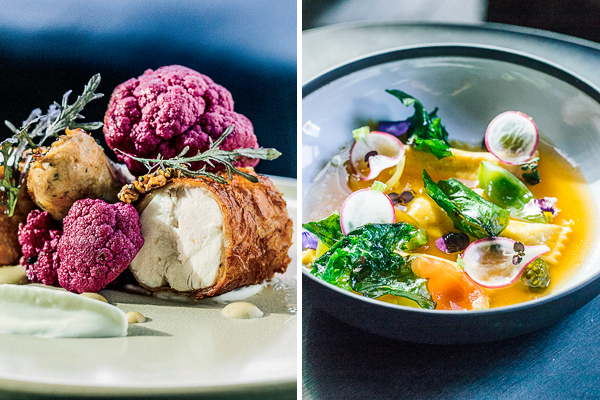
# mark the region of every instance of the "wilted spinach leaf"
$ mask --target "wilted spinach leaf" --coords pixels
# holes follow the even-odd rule
[[[400,255],[394,253],[394,249],[405,250],[414,245],[414,240],[420,240],[421,233],[410,224],[402,223],[395,224],[368,224],[354,230],[334,244],[326,253],[312,263],[312,274],[347,291],[352,289],[369,297],[379,297],[385,294],[391,294],[408,298],[417,302],[422,308],[435,308],[435,305],[425,287],[426,281],[415,275]]]
[[[317,236],[327,247],[331,247],[343,237],[340,224],[340,215],[338,211],[335,211],[332,215],[319,221],[311,222],[302,225],[302,227]]]
[[[396,97],[407,107],[413,105],[415,110],[414,114],[405,121],[409,123],[407,132],[408,144],[419,150],[433,154],[436,158],[440,159],[452,155],[449,144],[447,143],[448,137],[448,133],[441,123],[441,119],[437,115],[437,107],[433,112],[428,113],[420,101],[406,93],[395,89],[387,89],[386,92]]]
[[[407,263],[405,258],[393,252],[390,257],[386,259],[376,258],[366,258],[359,260],[350,274],[351,288],[367,297],[376,298],[388,294],[407,298],[416,302],[420,307],[428,309],[434,309],[436,305],[427,289],[427,280],[419,277],[413,272],[409,263]]]
[[[478,239],[490,236],[497,236],[505,229],[509,222],[510,212],[495,205],[484,199],[459,181],[453,178],[446,181],[441,180],[437,184],[433,181],[425,170],[423,170],[423,179],[426,193],[442,208],[453,221],[455,228],[469,235]]]

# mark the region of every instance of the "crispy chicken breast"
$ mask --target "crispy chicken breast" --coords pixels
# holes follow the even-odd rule
[[[253,183],[235,174],[229,184],[221,184],[209,179],[179,178],[145,196],[138,206],[145,244],[131,264],[130,269],[141,285],[151,290],[169,289],[179,292],[189,292],[197,299],[218,295],[240,287],[260,283],[273,277],[275,272],[284,272],[291,260],[288,253],[292,240],[292,222],[287,213],[285,201],[269,179],[259,175],[259,183]]]

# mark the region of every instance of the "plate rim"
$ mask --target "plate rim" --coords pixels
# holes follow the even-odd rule
[[[598,51],[600,51],[600,43],[585,39],[561,33],[535,28],[492,22],[468,23],[453,23],[418,21],[413,22],[407,21],[352,21],[316,27],[303,31],[302,36],[311,36],[329,32],[333,32],[354,29],[363,29],[387,27],[409,28],[426,27],[442,28],[452,30],[468,30],[492,32],[502,34],[516,34],[528,37],[535,37],[542,38],[554,41],[558,41],[584,47]]]
[[[457,42],[453,43],[435,43],[424,45],[415,45],[397,47],[371,53],[357,57],[346,62],[332,67],[302,85],[302,99],[303,99],[322,87],[349,74],[374,66],[397,61],[430,57],[460,57],[495,60],[533,69],[551,76],[573,86],[593,98],[596,102],[600,103],[600,88],[590,81],[576,73],[556,63],[534,55],[500,46],[486,45],[480,45],[469,43]]]

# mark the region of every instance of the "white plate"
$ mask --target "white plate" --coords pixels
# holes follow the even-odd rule
[[[129,325],[128,337],[100,339],[52,339],[15,335],[0,335],[0,388],[4,390],[42,394],[72,394],[124,396],[147,394],[224,394],[244,396],[249,393],[295,393],[297,378],[297,325],[296,310],[297,254],[295,243],[290,250],[291,264],[285,274],[278,274],[263,291],[247,299],[266,313],[262,318],[250,320],[227,319],[220,314],[224,304],[212,300],[200,301],[193,304],[163,300],[152,297],[105,290],[100,293],[124,311],[139,311],[149,319],[146,323]],[[296,183],[294,179],[271,177],[287,201],[288,211],[296,226]]]

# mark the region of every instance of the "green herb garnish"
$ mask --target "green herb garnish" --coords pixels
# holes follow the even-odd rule
[[[436,158],[441,159],[445,157],[452,156],[448,142],[448,133],[445,128],[441,123],[441,119],[437,115],[437,107],[433,112],[428,113],[420,101],[406,93],[399,90],[391,89],[387,89],[386,92],[396,97],[407,107],[413,105],[415,110],[414,115],[405,120],[410,123],[409,127],[407,131],[408,144],[419,150],[433,154]]]
[[[326,218],[316,221],[307,223],[302,225],[304,229],[305,229],[317,236],[322,243],[328,247],[332,247],[337,242],[344,236],[341,230],[340,219],[340,215],[339,211],[335,211],[333,214]]]
[[[415,239],[420,240],[421,232],[408,223],[397,223],[395,224],[369,224],[359,227],[340,239],[324,254],[312,263],[312,274],[328,282],[346,290],[353,290],[362,294],[367,297],[376,298],[388,294],[408,298],[415,301],[423,308],[431,309],[435,308],[435,304],[426,288],[426,280],[418,277],[412,270],[405,258],[395,252],[395,250],[404,251],[414,248]]]
[[[23,123],[22,127],[18,130],[10,121],[5,121],[6,126],[14,133],[12,137],[0,142],[1,163],[4,168],[4,177],[0,181],[0,191],[6,195],[5,200],[0,199],[0,203],[9,217],[13,216],[17,201],[19,190],[24,182],[30,159],[27,159],[21,171],[19,169],[25,151],[40,148],[50,137],[56,137],[66,129],[76,129],[95,130],[103,126],[102,122],[82,123],[74,122],[78,119],[84,118],[80,113],[89,102],[104,95],[100,93],[94,93],[101,81],[100,74],[95,74],[85,86],[83,92],[72,105],[68,105],[68,99],[72,91],[66,92],[63,96],[61,104],[55,102],[50,106],[45,116],[39,108],[32,111],[29,116]]]
[[[199,152],[195,155],[190,157],[185,157],[190,148],[187,145],[178,156],[168,159],[163,158],[159,153],[156,159],[136,157],[126,153],[118,149],[114,149],[124,155],[143,164],[150,172],[158,168],[164,170],[171,168],[178,171],[185,177],[206,177],[223,184],[228,184],[227,180],[220,175],[206,171],[206,164],[199,170],[195,171],[189,169],[191,162],[204,162],[213,168],[216,164],[221,164],[225,166],[229,179],[232,180],[232,174],[237,174],[254,183],[258,182],[257,178],[236,168],[233,164],[238,158],[242,156],[267,160],[272,160],[279,157],[281,153],[275,149],[271,148],[246,149],[242,148],[229,151],[220,149],[219,146],[225,139],[229,135],[234,131],[234,126],[228,126],[220,137],[214,142],[211,141],[209,149],[203,152]]]
[[[509,222],[510,212],[484,199],[472,190],[456,179],[452,178],[447,181],[441,180],[436,184],[425,170],[423,170],[423,178],[425,191],[447,214],[453,222],[455,228],[469,235],[478,239],[491,236],[497,236],[505,229]]]

